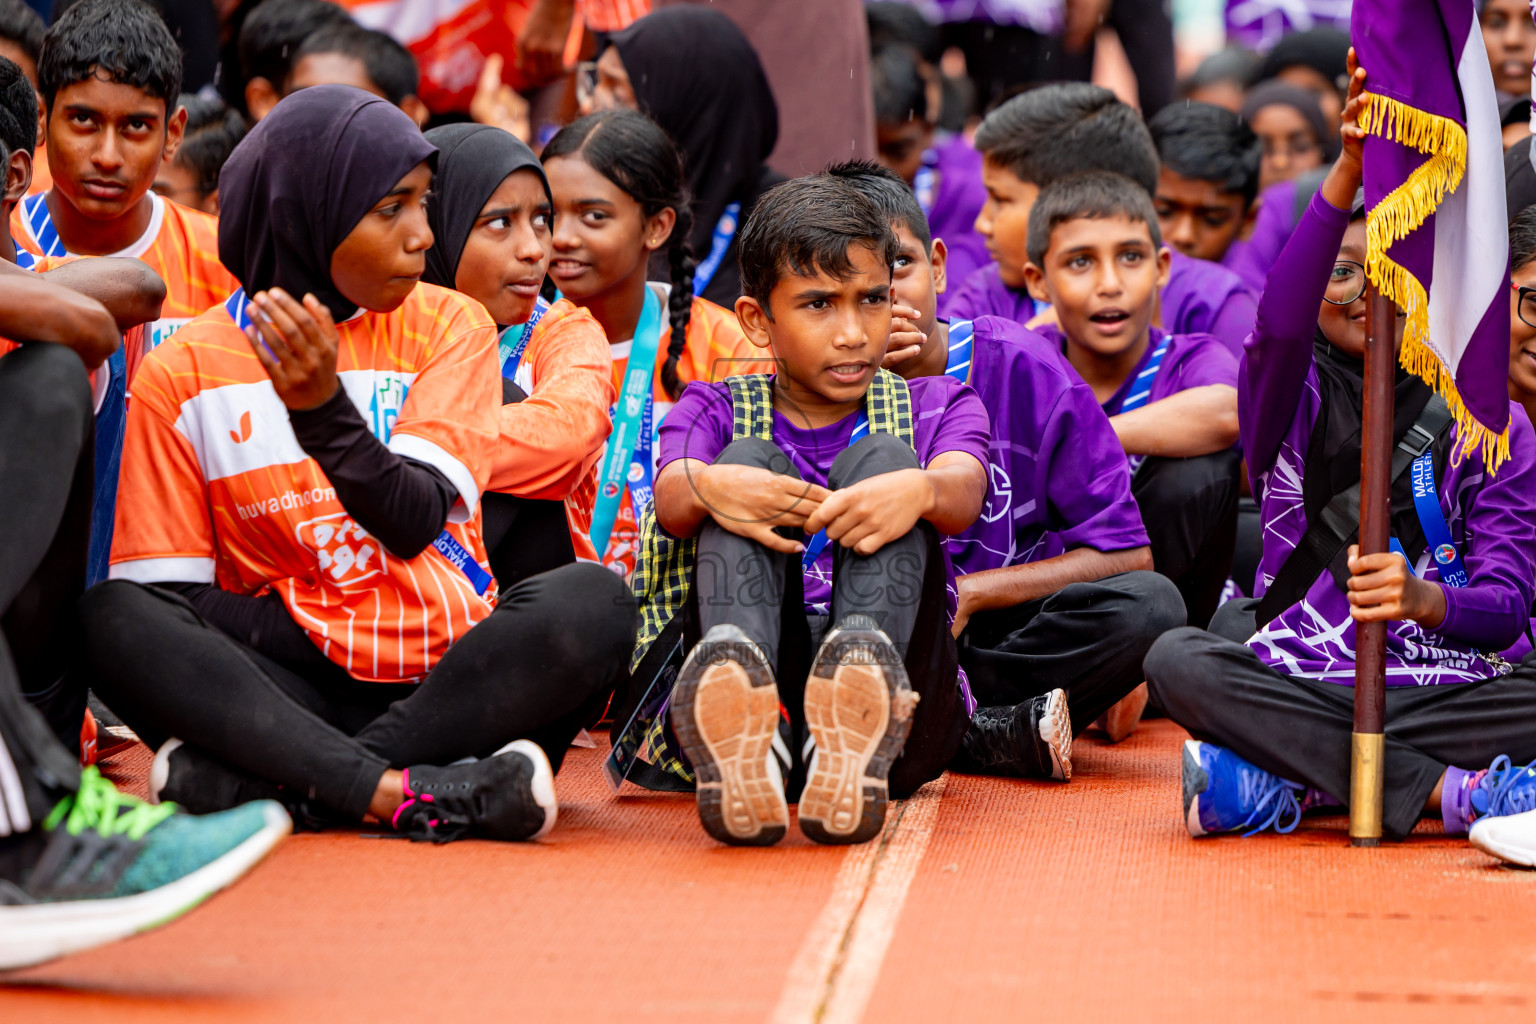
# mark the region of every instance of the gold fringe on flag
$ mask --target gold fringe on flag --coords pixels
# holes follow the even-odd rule
[[[1387,249],[1419,228],[1463,179],[1467,160],[1467,140],[1464,128],[1453,120],[1422,111],[1385,96],[1367,93],[1359,124],[1365,133],[1397,142],[1429,156],[1401,185],[1367,212],[1367,279],[1404,311],[1406,322],[1400,362],[1405,369],[1421,378],[1444,397],[1458,424],[1457,461],[1480,449],[1488,472],[1495,472],[1509,454],[1508,429],[1497,435],[1477,421],[1461,399],[1452,374],[1427,345],[1429,330],[1426,290],[1416,277],[1387,255]]]

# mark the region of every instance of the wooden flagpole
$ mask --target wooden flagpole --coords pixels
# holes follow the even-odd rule
[[[1359,544],[1361,555],[1389,551],[1390,524],[1390,470],[1393,446],[1396,308],[1394,302],[1368,283],[1362,429],[1362,472]],[[1382,832],[1384,741],[1385,654],[1387,622],[1357,624],[1349,834],[1353,846],[1378,846]]]

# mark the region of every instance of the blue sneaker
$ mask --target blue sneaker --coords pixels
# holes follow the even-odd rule
[[[1209,743],[1189,740],[1184,743],[1182,759],[1182,782],[1185,823],[1192,836],[1252,829],[1246,836],[1271,828],[1283,835],[1295,830],[1303,809],[1300,799],[1305,787],[1267,772],[1248,762],[1231,751]]]
[[[1515,769],[1509,756],[1501,755],[1496,758],[1470,795],[1470,801],[1475,821],[1487,817],[1500,817],[1536,810],[1536,762]]]
[[[42,823],[0,843],[0,971],[23,967],[125,937],[172,920],[238,879],[290,832],[290,819],[279,804],[262,800],[216,814],[196,816],[183,813],[173,804],[150,805],[119,792],[91,766],[81,773],[78,790],[64,797]]]

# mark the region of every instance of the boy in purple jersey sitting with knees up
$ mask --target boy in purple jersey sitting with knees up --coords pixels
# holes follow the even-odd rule
[[[897,313],[887,365],[914,383],[948,376],[974,387],[990,416],[989,491],[980,519],[947,543],[956,568],[959,612],[956,623],[960,661],[979,704],[953,769],[984,774],[1069,780],[1073,738],[1140,685],[1142,658],[1160,634],[1185,623],[1184,607],[1175,586],[1156,572],[1131,490],[1126,457],[1096,397],[1051,342],[1011,321],[989,316],[970,321],[936,318],[936,294],[945,286],[946,254],[907,186],[888,171],[868,163],[852,162],[830,168],[877,204],[900,242],[893,275]]]
[[[1047,86],[1016,96],[991,112],[978,129],[974,144],[984,155],[983,178],[989,198],[974,222],[995,262],[978,270],[960,284],[946,307],[950,317],[971,318],[996,314],[1028,325],[1049,308],[1028,295],[1024,278],[1030,210],[1042,189],[1061,177],[1091,171],[1111,171],[1126,175],[1151,196],[1157,189],[1160,163],[1149,132],[1137,113],[1104,88],[1079,82]],[[1161,287],[1158,323],[1174,334],[1212,333],[1236,355],[1253,327],[1256,297],[1235,273],[1216,264],[1175,253],[1166,284]]]
[[[1150,198],[1128,178],[1108,172],[1092,172],[1058,180],[1041,191],[1031,215],[1026,276],[1032,295],[1054,307],[1057,323],[1040,328],[1093,391],[1129,460],[1133,492],[1150,536],[1154,567],[1179,587],[1191,624],[1206,625],[1215,610],[1231,563],[1235,539],[1239,457],[1232,445],[1237,441],[1237,360],[1211,335],[1167,333],[1152,323],[1158,286],[1167,279],[1169,259]]]
[[[889,792],[901,797],[941,773],[961,742],[970,709],[956,672],[950,564],[940,535],[960,532],[975,520],[986,492],[987,413],[972,389],[946,376],[908,383],[881,367],[891,326],[891,279],[897,244],[881,212],[847,183],[823,174],[776,185],[755,207],[740,237],[743,288],[736,312],[750,340],[776,358],[777,372],[688,385],[662,427],[654,515],[646,515],[634,587],[643,608],[635,675],[644,679],[647,649],[690,651],[671,691],[670,720],[697,785],[700,821],[713,838],[735,845],[768,845],[786,834],[789,802],[798,794],[800,828],[820,843],[864,842],[880,833]]]
[[[1241,366],[1240,412],[1243,448],[1265,529],[1254,601],[1230,601],[1218,611],[1210,630],[1173,630],[1155,643],[1144,664],[1153,700],[1197,738],[1185,742],[1182,761],[1184,818],[1191,834],[1294,828],[1306,809],[1337,804],[1349,793],[1356,622],[1387,622],[1383,834],[1402,840],[1424,814],[1439,815],[1449,835],[1466,834],[1473,821],[1536,808],[1536,772],[1510,767],[1536,759],[1536,661],[1529,655],[1513,668],[1502,656],[1528,627],[1536,573],[1530,536],[1536,516],[1536,437],[1524,409],[1511,402],[1508,458],[1493,476],[1478,457],[1454,458],[1460,432],[1444,402],[1416,377],[1398,369],[1394,400],[1395,470],[1389,505],[1394,551],[1361,556],[1350,532],[1328,525],[1353,518],[1346,510],[1360,481],[1367,229],[1360,188],[1363,72],[1356,70],[1344,116],[1343,149],[1272,270]]]

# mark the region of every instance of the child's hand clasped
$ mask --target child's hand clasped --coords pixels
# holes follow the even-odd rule
[[[280,288],[254,294],[251,300],[256,309],[246,333],[256,355],[271,379],[275,389],[287,408],[296,411],[314,409],[331,399],[340,385],[336,370],[339,336],[328,308],[313,295],[307,295],[300,304]]]
[[[1350,545],[1348,565],[1351,575],[1348,583],[1351,615],[1356,622],[1411,620],[1429,628],[1437,627],[1443,622],[1446,610],[1444,593],[1438,584],[1418,579],[1402,556],[1390,552],[1361,556],[1357,545]]]
[[[776,527],[805,527],[809,516],[818,510],[831,492],[819,485],[757,467],[722,464],[710,466],[693,476],[692,481],[700,500],[716,523],[727,530],[762,544],[772,550],[794,554],[803,550],[803,545],[774,533]]]
[[[937,500],[934,487],[924,470],[906,469],[878,475],[828,494],[804,525],[805,532],[813,534],[825,528],[829,539],[862,555],[869,555],[911,531],[918,521],[932,510]]]

